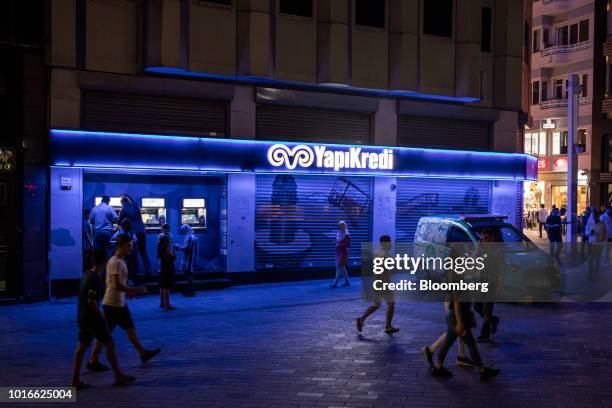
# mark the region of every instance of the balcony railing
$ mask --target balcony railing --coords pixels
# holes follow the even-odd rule
[[[540,103],[540,109],[548,109],[562,107],[568,107],[568,99],[554,99],[550,100],[544,101]],[[583,105],[592,103],[592,97],[579,97],[579,105]]]
[[[555,45],[544,48],[541,52],[542,57],[554,55],[574,52],[590,48],[592,44],[590,40],[574,44],[560,45]]]
[[[566,0],[542,0],[542,3],[545,4],[549,4],[554,2],[563,1],[568,1]]]

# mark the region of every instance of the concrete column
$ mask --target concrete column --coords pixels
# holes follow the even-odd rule
[[[372,242],[378,242],[381,235],[390,235],[395,241],[396,201],[396,177],[375,177],[373,183],[372,217],[373,217]],[[395,100],[387,99],[379,99],[379,107],[374,118],[373,142],[377,145],[392,146],[397,145],[397,104]]]
[[[49,245],[51,256],[49,262],[49,280],[64,279],[80,279],[82,275],[82,222],[83,200],[82,192],[83,178],[83,169],[67,168],[50,168],[50,241]],[[62,189],[60,185],[60,178],[70,180],[71,189]]]
[[[255,175],[243,173],[244,174],[229,174],[227,178],[227,272],[244,272],[255,271],[255,215],[256,204]],[[255,107],[254,88],[247,86],[235,86],[234,97],[230,105],[230,134],[232,138],[243,139],[254,139],[256,130],[255,125]]]

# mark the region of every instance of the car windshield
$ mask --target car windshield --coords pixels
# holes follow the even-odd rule
[[[496,242],[505,242],[507,250],[516,251],[530,249],[534,249],[535,245],[523,234],[515,227],[509,224],[497,224],[486,225],[481,224],[472,227],[472,230],[477,239],[480,239],[480,233],[486,229],[493,231]]]

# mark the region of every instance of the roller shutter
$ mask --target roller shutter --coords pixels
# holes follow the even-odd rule
[[[258,105],[256,113],[256,128],[257,138],[262,140],[305,141],[328,143],[367,144],[370,139],[370,113],[336,110],[329,110],[271,105]]]
[[[371,238],[371,179],[366,177],[296,176],[283,174],[283,175],[257,175],[256,212],[256,269],[283,269],[317,267],[333,267],[335,263],[335,240],[338,220],[346,220],[351,237],[351,245],[349,251],[349,265],[359,265],[361,242],[369,242]]]
[[[439,214],[484,214],[489,213],[490,206],[491,182],[479,180],[433,179],[397,178],[396,239],[400,242],[412,242],[414,238],[414,233],[419,219],[424,216]]]
[[[414,147],[447,149],[464,150],[485,151],[489,150],[489,123],[487,122],[430,117],[402,115],[398,117],[398,142],[401,146]]]
[[[204,135],[222,137],[226,134],[226,102],[221,100],[213,100],[185,97],[160,96],[92,91],[82,91],[82,128],[91,130],[143,133],[189,135]]]

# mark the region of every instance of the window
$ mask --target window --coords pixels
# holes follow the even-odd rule
[[[546,81],[541,81],[541,101],[547,101],[548,97],[548,91],[547,86],[548,88],[548,82]]]
[[[531,148],[532,138],[532,134],[530,133],[526,133],[524,137],[524,153],[531,154]]]
[[[550,47],[549,30],[549,28],[543,28],[542,31],[542,36],[543,48],[547,48]]]
[[[539,52],[540,50],[540,31],[539,29],[533,31],[533,45],[532,47],[533,53]]]
[[[563,90],[564,92],[563,85],[563,81],[562,79],[558,79],[554,81],[555,86],[554,91],[554,98],[558,100],[563,99]]]
[[[452,38],[453,34],[453,0],[430,0],[422,2],[424,6],[423,13],[423,34]],[[385,3],[382,1],[377,1],[367,0],[366,3]]]
[[[583,74],[581,78],[581,92],[582,90],[581,96],[583,97],[587,97],[588,93],[588,76],[587,74]]]
[[[552,154],[555,155],[559,155],[560,153],[561,139],[561,133],[559,132],[555,132],[553,133],[552,144]]]
[[[578,42],[578,23],[576,23],[569,26],[569,43],[572,44],[577,44]]]
[[[313,17],[313,4],[312,0],[280,0],[279,5],[279,13],[284,14],[305,17]]]
[[[567,154],[568,152],[568,133],[567,131],[563,131],[562,133],[561,131],[560,146],[560,154]]]
[[[540,92],[539,81],[534,81],[532,85],[532,104],[535,105],[539,104],[540,102],[539,96]]]
[[[376,28],[385,28],[385,1],[355,0],[355,24],[357,25]],[[289,2],[293,0],[286,0]]]
[[[560,45],[568,45],[569,43],[569,37],[568,26],[563,26],[558,28],[557,33],[557,44]]]
[[[471,241],[467,234],[461,229],[457,227],[452,226],[449,231],[447,239],[447,242],[452,243],[472,242]]]
[[[580,152],[585,152],[586,150],[586,145],[587,133],[586,129],[579,129],[578,131],[577,138],[577,142],[576,144],[581,148]]]
[[[486,52],[491,52],[491,45],[492,23],[492,9],[489,7],[482,7],[481,20],[481,51]]]
[[[539,135],[539,144],[538,153],[541,157],[542,156],[546,155],[546,144],[547,136],[546,132],[540,132]]]
[[[584,42],[589,40],[589,20],[587,19],[585,20],[580,21],[579,26],[579,42]]]

